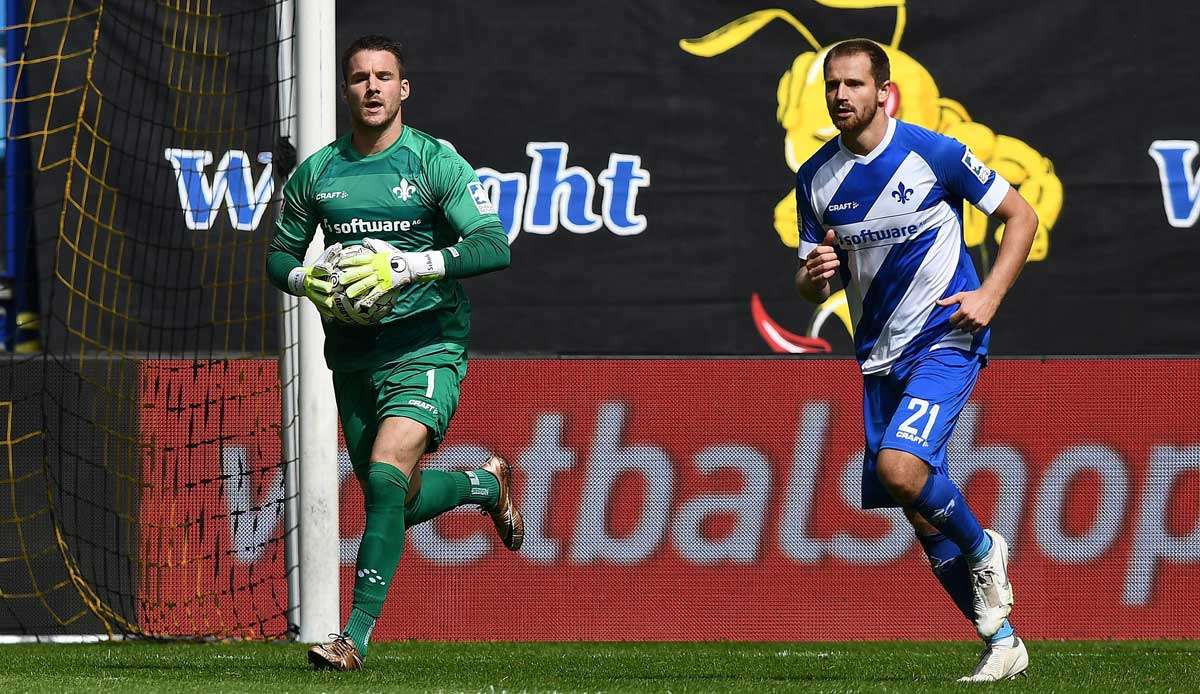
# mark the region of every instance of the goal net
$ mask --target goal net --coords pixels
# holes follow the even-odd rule
[[[34,245],[43,352],[0,359],[0,454],[5,465],[0,486],[0,632],[10,634],[118,634],[175,637],[278,637],[289,633],[288,543],[296,537],[285,521],[285,507],[294,497],[281,453],[282,387],[274,374],[281,354],[279,294],[263,281],[264,256],[281,176],[271,153],[291,122],[282,111],[292,80],[277,67],[281,50],[290,51],[290,3],[251,0],[26,0],[22,16],[8,16],[6,32],[22,32],[24,49],[8,56],[14,81],[6,86],[7,148],[27,146],[31,161],[30,242]],[[6,201],[6,216],[19,201]]]

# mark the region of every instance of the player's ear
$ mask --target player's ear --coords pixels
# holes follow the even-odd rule
[[[897,84],[889,80],[885,82],[886,92],[886,97],[883,102],[883,107],[887,115],[891,117],[896,117],[900,107],[900,91]]]
[[[400,84],[400,97],[401,101],[405,100],[409,97],[411,90],[411,86],[410,82],[406,79],[401,79]]]

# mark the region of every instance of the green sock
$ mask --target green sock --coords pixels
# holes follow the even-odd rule
[[[387,592],[403,550],[405,531],[404,509],[409,479],[398,467],[374,461],[370,466],[363,489],[366,514],[366,524],[356,560],[356,573],[351,614],[344,632],[354,641],[360,656],[365,658],[371,631],[383,605]]]
[[[421,487],[419,493],[405,508],[405,526],[409,527],[433,518],[459,506],[470,504],[476,504],[489,507],[495,503],[499,493],[499,483],[495,476],[485,470],[475,470],[466,472],[434,470],[421,470]]]
[[[376,622],[376,617],[365,612],[358,607],[352,607],[344,633],[349,636],[354,643],[360,656],[365,658],[371,633]]]

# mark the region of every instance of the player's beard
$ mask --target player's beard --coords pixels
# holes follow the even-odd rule
[[[842,133],[853,134],[861,131],[869,125],[875,118],[878,108],[878,104],[872,101],[865,105],[860,115],[856,108],[854,113],[848,117],[839,120],[835,117],[832,118],[834,126]]]
[[[365,108],[361,106],[355,112],[354,117],[357,127],[361,130],[378,132],[382,132],[388,129],[396,120],[400,114],[400,105],[398,104],[393,111],[389,112],[385,104],[384,114],[383,118],[374,121],[368,120],[369,116],[364,112]]]

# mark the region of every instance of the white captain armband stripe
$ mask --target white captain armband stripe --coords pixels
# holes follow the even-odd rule
[[[992,183],[987,192],[975,206],[986,214],[991,215],[1003,200],[1011,186],[1006,180],[996,173]]]

